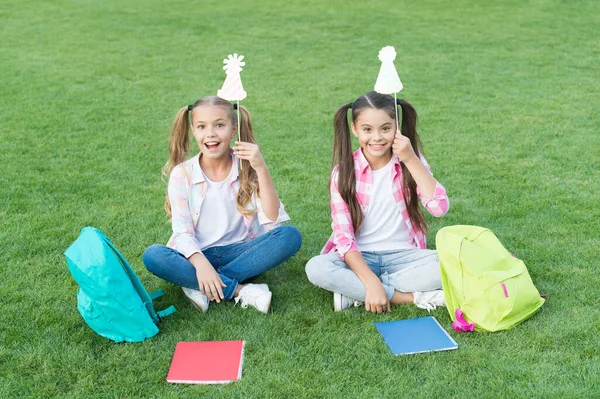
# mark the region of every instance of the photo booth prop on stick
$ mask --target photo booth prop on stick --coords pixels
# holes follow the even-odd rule
[[[221,89],[217,93],[218,96],[229,101],[237,101],[238,131],[238,140],[241,141],[240,132],[240,120],[239,101],[245,99],[247,95],[243,88],[240,75],[243,66],[245,66],[245,62],[243,62],[244,56],[236,53],[228,55],[228,58],[223,60],[224,64],[223,68],[226,73],[226,78]]]
[[[382,62],[378,77],[374,89],[375,91],[381,94],[394,94],[394,102],[396,102],[396,94],[403,89],[403,85],[400,79],[394,64],[395,59],[397,54],[393,46],[387,46],[382,48],[379,52],[378,58]],[[396,113],[397,129],[399,129],[399,121],[398,108],[396,105]]]

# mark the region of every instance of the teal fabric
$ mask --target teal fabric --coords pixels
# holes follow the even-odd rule
[[[149,295],[137,276],[126,260],[108,238],[99,230],[92,227],[85,227],[78,238],[65,252],[68,267],[73,277],[80,287],[77,294],[79,312],[90,327],[99,334],[116,342],[139,342],[158,334],[158,324],[161,317],[172,313],[176,310],[171,307],[157,314],[151,301],[163,294],[161,289]]]
[[[545,301],[540,295],[533,283],[524,263],[507,251],[492,231],[482,226],[447,226],[439,230],[436,237],[436,246],[440,262],[442,282],[447,309],[453,321],[457,321],[456,308],[461,310],[467,323],[474,323],[475,330],[489,332],[509,329],[535,314]]]

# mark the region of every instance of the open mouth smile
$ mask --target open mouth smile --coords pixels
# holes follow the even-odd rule
[[[369,148],[370,148],[375,151],[379,151],[385,148],[385,144],[368,144]]]
[[[217,150],[220,144],[220,142],[214,141],[208,141],[210,142],[205,142],[204,145],[207,149],[207,150],[212,152]]]

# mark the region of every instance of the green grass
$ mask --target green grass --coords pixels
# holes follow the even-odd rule
[[[475,397],[598,397],[600,393],[600,285],[597,273],[600,226],[600,99],[600,3],[592,1],[317,1],[66,1],[5,0],[0,6],[1,31],[0,152],[3,156],[0,177],[0,397]],[[406,89],[402,93],[420,112],[420,130],[428,160],[451,197],[451,211],[442,219],[431,219],[430,247],[439,228],[455,224],[474,224],[492,228],[507,248],[525,261],[538,288],[549,295],[546,305],[532,319],[509,331],[491,334],[451,334],[461,347],[457,351],[400,357],[390,355],[372,322],[423,316],[427,313],[410,306],[395,307],[390,315],[376,316],[357,308],[334,314],[330,294],[309,284],[303,270],[308,259],[318,253],[330,233],[327,185],[332,139],[331,119],[336,108],[372,88],[379,70],[378,50],[385,45],[394,45],[399,55],[396,64]],[[178,288],[151,275],[142,265],[141,254],[147,245],[166,242],[171,228],[162,209],[165,188],[159,170],[165,161],[168,129],[177,109],[220,88],[224,77],[221,60],[232,51],[245,54],[247,64],[242,76],[259,141],[283,202],[304,238],[303,248],[291,261],[259,278],[274,291],[273,313],[267,316],[226,303],[200,315],[190,306]],[[162,322],[160,334],[145,343],[115,344],[91,332],[76,311],[76,286],[67,269],[63,253],[87,224],[104,230],[130,262],[149,291],[163,286],[167,294],[156,304],[159,309],[174,303],[178,312]],[[174,386],[164,382],[176,342],[187,340],[221,340],[244,339],[247,343],[242,381],[224,386]],[[446,310],[431,312],[449,330],[451,324]]]

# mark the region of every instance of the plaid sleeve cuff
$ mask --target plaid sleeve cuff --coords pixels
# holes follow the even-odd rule
[[[174,249],[181,253],[184,257],[189,258],[195,253],[201,253],[201,249],[198,242],[195,238],[188,235],[180,235],[174,238]]]
[[[422,203],[432,216],[440,217],[446,214],[448,210],[449,206],[449,201],[446,192],[445,188],[438,182],[437,182],[435,191],[432,197],[430,198],[423,196],[419,193]]]
[[[359,251],[358,247],[355,240],[350,237],[344,237],[343,241],[345,241],[346,242],[342,244],[336,243],[335,246],[338,256],[343,260],[344,260],[346,253],[353,251]]]
[[[261,207],[259,205],[257,212],[258,221],[261,226],[264,225],[271,224],[278,225],[282,223],[290,220],[289,215],[285,211],[283,203],[280,200],[280,205],[276,222],[269,219]]]

